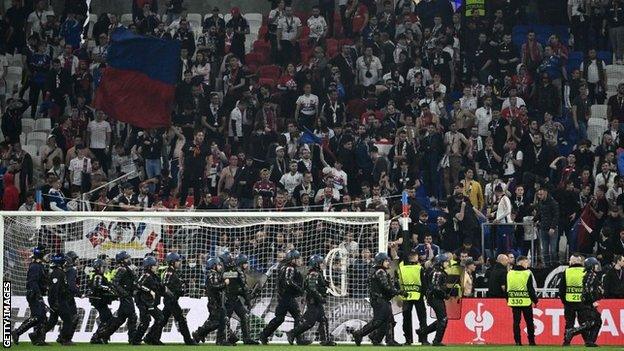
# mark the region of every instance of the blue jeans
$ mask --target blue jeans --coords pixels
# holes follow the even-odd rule
[[[554,232],[551,236],[548,229],[539,229],[539,237],[541,245],[543,260],[544,264],[549,265],[554,265],[558,264],[559,231],[555,228]]]
[[[160,176],[161,175],[162,167],[161,159],[146,159],[145,161],[145,165],[146,175],[148,179]],[[149,184],[150,189],[151,193],[155,191],[155,185],[152,183]]]

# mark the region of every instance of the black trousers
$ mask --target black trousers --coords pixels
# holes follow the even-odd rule
[[[239,317],[240,323],[243,340],[252,340],[249,331],[249,322],[248,318],[249,312],[246,306],[245,306],[238,295],[233,297],[229,297],[226,301],[226,309],[227,319],[231,318],[234,313]]]
[[[65,303],[67,304],[62,305],[56,310],[51,310],[50,316],[47,321],[44,328],[46,333],[52,330],[56,325],[60,317],[62,323],[58,338],[59,341],[71,341],[76,328],[78,319],[76,306],[73,297]]]
[[[261,334],[267,337],[271,336],[284,321],[287,313],[290,313],[294,320],[294,328],[297,328],[300,322],[301,318],[301,314],[299,305],[296,300],[294,296],[280,296],[276,307],[275,314],[274,318],[266,325]]]
[[[586,308],[582,303],[564,303],[564,312],[565,326],[565,330],[573,330],[575,326],[575,319],[579,318],[579,323],[582,318],[581,315],[581,311]],[[583,330],[580,334],[581,334],[585,342],[588,342],[588,335],[587,331]]]
[[[184,168],[180,190],[179,204],[181,207],[185,205],[188,194],[189,188],[193,188],[194,199],[194,203],[195,207],[197,207],[203,195],[203,171],[196,171],[192,169],[188,169]]]
[[[317,323],[319,323],[318,331],[321,342],[328,342],[330,334],[329,333],[329,327],[327,318],[325,312],[323,304],[308,304],[304,313],[301,320],[301,323],[292,330],[293,337],[299,337],[312,328]]]
[[[161,337],[163,326],[164,328],[164,319],[162,311],[156,306],[148,306],[138,301],[137,302],[137,306],[139,310],[139,323],[134,336],[133,341],[138,342],[142,341],[144,335],[150,325],[150,322],[153,317],[154,321],[145,337],[145,341],[159,341]]]
[[[389,301],[379,300],[371,301],[371,306],[373,310],[373,319],[356,332],[363,336],[365,336],[374,332],[374,336],[370,338],[379,343],[383,337],[387,335],[388,329],[393,320],[391,305]]]
[[[584,304],[578,313],[580,327],[575,330],[575,334],[581,333],[582,334],[584,333],[586,343],[596,343],[599,331],[602,325],[602,321],[600,312],[591,304]]]
[[[128,336],[128,340],[130,341],[134,340],[134,335],[136,331],[137,325],[137,318],[134,305],[134,300],[130,297],[124,297],[120,299],[120,304],[115,316],[110,322],[104,333],[103,332],[102,338],[109,339],[111,335],[117,331],[117,329],[127,321]]]
[[[446,310],[445,301],[444,299],[436,298],[433,297],[428,299],[428,303],[433,310],[436,316],[436,320],[433,324],[428,325],[423,329],[421,327],[421,332],[424,338],[429,334],[435,331],[434,343],[441,343],[443,339],[446,328],[448,323],[448,319]]]
[[[14,331],[18,336],[21,335],[31,328],[34,328],[34,332],[35,336],[33,339],[40,340],[45,340],[45,336],[46,316],[46,309],[42,297],[37,297],[31,294],[27,294],[27,301],[29,306],[30,312],[30,317],[27,319]]]
[[[100,300],[93,300],[90,301],[92,305],[98,312],[98,327],[92,337],[92,340],[100,339],[104,333],[108,325],[109,325],[113,318],[112,312],[111,312],[107,303]]]
[[[426,308],[422,296],[420,300],[404,300],[403,303],[402,313],[403,321],[403,330],[406,342],[411,344],[413,341],[413,337],[412,316],[412,311],[415,307],[420,328],[425,327],[427,322],[426,315]],[[426,340],[418,340],[422,342]]]
[[[527,306],[525,307],[512,307],[513,323],[513,331],[514,339],[515,343],[521,343],[521,330],[520,326],[522,314],[524,318],[526,324],[529,343],[535,343],[535,335],[534,337],[535,329],[534,324],[532,306]]]
[[[209,317],[202,326],[200,326],[196,332],[200,340],[202,340],[211,332],[217,330],[217,338],[216,340],[217,344],[226,342],[227,337],[229,332],[229,326],[227,322],[227,316],[224,304],[217,304],[209,302],[208,307],[209,313]]]
[[[173,315],[174,319],[178,326],[178,330],[183,337],[186,343],[187,342],[192,340],[188,326],[187,321],[179,304],[177,299],[164,298],[164,308],[162,312],[163,316],[163,327],[168,322],[169,318]]]
[[[296,66],[300,59],[301,53],[298,42],[293,43],[288,40],[281,40],[280,42],[281,48],[278,52],[278,59],[279,57],[278,63],[285,67],[288,63],[292,63]]]

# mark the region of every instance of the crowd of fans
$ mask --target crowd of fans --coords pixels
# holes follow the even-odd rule
[[[624,146],[624,83],[609,92],[604,60],[597,58],[598,50],[613,50],[616,64],[622,64],[624,5],[619,1],[569,1],[569,38],[565,41],[554,33],[544,43],[529,29],[521,46],[512,41],[512,29],[526,19],[526,8],[517,1],[470,2],[456,9],[448,0],[320,0],[310,13],[295,12],[291,1],[274,1],[256,37],[240,8],[232,8],[226,22],[218,6],[200,23],[190,23],[183,0],[169,0],[164,10],[153,0],[133,0],[132,22],[122,24],[118,14],[102,13],[85,27],[88,10],[84,0],[65,1],[61,12],[54,12],[47,2],[14,0],[1,19],[1,82],[6,82],[9,58],[21,57],[22,77],[14,86],[0,86],[2,105],[2,210],[35,210],[35,191],[42,191],[42,209],[62,211],[211,210],[332,211],[385,211],[391,219],[401,214],[401,192],[408,192],[411,222],[408,236],[403,234],[397,220],[390,221],[389,249],[395,258],[416,249],[425,260],[443,251],[469,256],[481,263],[484,249],[489,257],[510,253],[539,255],[539,265],[558,265],[569,245],[578,219],[584,212],[592,218],[590,238],[574,249],[611,263],[613,256],[624,254],[624,178],[617,162]],[[141,129],[120,122],[91,107],[104,68],[112,31],[122,26],[140,34],[181,42],[180,75],[170,129]],[[48,139],[33,153],[23,148],[22,120],[30,118],[51,120]],[[609,119],[599,146],[587,139],[590,118]],[[585,54],[582,64],[569,71],[568,55],[575,50]],[[592,104],[607,102],[606,116],[591,116]],[[483,248],[481,223],[487,223]],[[245,41],[253,41],[253,52],[249,53]],[[560,248],[560,239],[566,240],[566,249]]]

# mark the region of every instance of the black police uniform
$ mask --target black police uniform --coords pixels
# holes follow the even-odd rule
[[[309,272],[305,279],[304,286],[306,301],[306,310],[302,317],[300,324],[291,331],[292,338],[297,338],[311,328],[318,322],[319,326],[318,331],[321,345],[329,345],[331,342],[328,322],[324,308],[327,298],[327,283],[321,271],[317,268],[313,268]]]
[[[448,297],[449,293],[447,286],[447,279],[448,275],[441,264],[434,266],[430,275],[430,280],[427,292],[427,299],[428,303],[433,310],[436,316],[436,321],[416,331],[420,340],[426,339],[428,334],[432,333],[434,331],[436,332],[433,343],[436,344],[441,344],[448,322],[445,301]]]
[[[128,339],[130,341],[134,340],[134,335],[136,331],[137,316],[135,310],[134,302],[132,298],[135,287],[135,280],[136,280],[134,272],[124,264],[120,264],[118,268],[117,267],[112,280],[112,285],[119,296],[120,304],[115,316],[110,323],[103,335],[103,339],[108,339],[127,319]]]
[[[597,273],[592,270],[590,270],[585,273],[583,280],[582,307],[578,313],[579,319],[579,327],[573,328],[570,332],[570,337],[579,334],[583,334],[586,345],[591,346],[595,345],[602,323],[601,315],[597,308],[593,306],[593,303],[601,299],[603,295],[603,291],[600,278]]]
[[[99,317],[98,327],[91,339],[91,343],[98,343],[106,341],[103,337],[106,329],[112,320],[113,316],[109,307],[110,303],[117,298],[116,293],[106,278],[101,272],[96,270],[89,278],[88,283],[88,293],[89,301],[94,308],[98,311],[98,319]]]
[[[148,267],[139,278],[137,284],[137,288],[135,294],[135,302],[139,310],[139,323],[134,336],[133,341],[135,344],[139,344],[148,328],[152,317],[154,321],[149,331],[145,336],[144,341],[149,344],[156,344],[160,343],[160,339],[165,322],[162,311],[158,307],[161,296],[167,294],[165,287],[158,276]],[[169,297],[171,297],[171,293],[168,291]]]
[[[251,301],[248,288],[246,282],[246,278],[245,274],[241,268],[236,266],[231,266],[226,268],[224,275],[225,278],[229,279],[229,283],[226,287],[226,298],[225,303],[227,318],[230,319],[234,312],[239,317],[240,321],[242,335],[244,342],[251,343],[252,338],[251,338],[249,330],[249,322],[248,318]]]
[[[52,269],[50,276],[50,281],[48,297],[48,301],[50,308],[56,316],[60,317],[62,321],[62,327],[60,331],[58,341],[62,343],[71,342],[75,329],[74,331],[75,320],[76,316],[72,310],[72,302],[70,302],[73,298],[67,279],[66,273],[62,267],[57,266]]]
[[[362,337],[374,332],[374,336],[371,336],[371,340],[376,343],[381,342],[382,337],[386,336],[386,343],[395,344],[391,330],[394,324],[390,300],[399,293],[390,274],[383,267],[375,267],[369,276],[369,293],[370,301],[373,311],[373,319],[365,325],[359,330],[352,332],[359,346],[358,338],[361,342]]]
[[[193,343],[188,326],[187,321],[178,302],[178,299],[187,293],[187,286],[182,280],[178,271],[172,266],[168,266],[163,275],[162,283],[171,291],[172,295],[165,295],[164,300],[164,307],[163,312],[164,324],[166,324],[172,314],[178,326],[179,333],[180,332],[184,339],[185,343]]]
[[[224,295],[226,284],[222,273],[212,269],[207,271],[206,284],[206,289],[208,297],[208,306],[209,316],[208,320],[193,333],[193,338],[197,341],[205,341],[206,335],[213,331],[217,330],[217,336],[216,343],[220,345],[230,345],[227,339],[228,335],[229,329],[224,302]]]
[[[270,337],[284,321],[287,313],[290,313],[294,320],[294,326],[296,329],[300,322],[301,316],[300,308],[296,300],[296,297],[303,295],[304,291],[302,286],[303,278],[300,272],[289,262],[279,266],[278,277],[278,302],[275,311],[275,316],[265,327],[261,333],[261,340]],[[298,341],[299,344],[303,344],[301,337]]]
[[[573,330],[575,323],[575,319],[580,316],[581,312],[585,307],[582,302],[570,302],[566,301],[565,297],[567,292],[567,286],[565,276],[562,276],[559,287],[559,295],[560,299],[563,304],[564,308],[565,330]],[[580,333],[586,343],[588,341],[586,332]],[[573,264],[568,267],[570,268],[575,267],[583,267],[583,264]]]
[[[70,293],[72,297],[67,300],[67,305],[69,309],[69,313],[73,316],[72,320],[74,332],[77,329],[79,320],[78,317],[77,308],[74,297],[79,297],[80,295],[77,271],[73,264],[69,264],[65,269],[66,277],[66,281],[68,285]],[[52,310],[46,324],[45,329],[46,333],[50,331],[54,328],[58,321],[59,316],[57,312]],[[60,340],[60,334],[59,336],[59,342]]]
[[[14,344],[18,342],[19,336],[31,328],[35,328],[31,338],[32,342],[36,345],[44,343],[45,338],[46,308],[42,297],[46,293],[48,276],[47,270],[39,259],[30,263],[27,273],[26,292],[26,297],[30,311],[30,317],[23,322],[13,333]]]

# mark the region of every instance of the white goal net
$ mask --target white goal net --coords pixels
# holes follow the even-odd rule
[[[133,213],[111,212],[103,213],[75,212],[71,213],[29,212],[0,213],[0,226],[3,282],[10,282],[12,303],[11,319],[14,328],[30,315],[25,297],[26,274],[32,248],[43,244],[50,253],[75,251],[80,258],[77,265],[79,273],[81,292],[86,292],[87,279],[93,259],[105,255],[112,259],[118,251],[124,250],[131,254],[134,265],[138,266],[146,254],[154,253],[161,261],[168,252],[174,251],[183,255],[185,259],[181,274],[188,285],[188,295],[179,301],[186,314],[190,329],[194,330],[206,320],[208,314],[204,292],[205,263],[208,258],[228,251],[235,254],[242,253],[249,257],[248,285],[258,293],[252,304],[249,330],[256,336],[273,316],[276,303],[276,267],[287,251],[293,248],[300,251],[306,263],[309,255],[320,254],[326,257],[325,275],[330,284],[328,303],[326,309],[332,334],[337,341],[350,340],[344,328],[369,319],[372,312],[367,301],[367,278],[372,256],[377,252],[386,248],[386,233],[383,213],[371,212],[352,213],[242,212],[143,212]],[[97,327],[97,313],[85,298],[77,298],[80,320],[74,341],[87,342]],[[164,329],[163,342],[181,342],[182,338],[171,318]],[[273,341],[286,341],[285,331],[292,329],[293,321],[289,316],[273,337]],[[111,341],[127,341],[123,327],[112,337]],[[236,319],[231,319],[230,324],[233,330],[240,328]],[[49,341],[56,338],[56,330],[48,335]],[[115,301],[110,307],[114,313],[117,305]],[[317,339],[315,335],[309,334],[308,338]],[[303,275],[308,271],[302,266]]]

